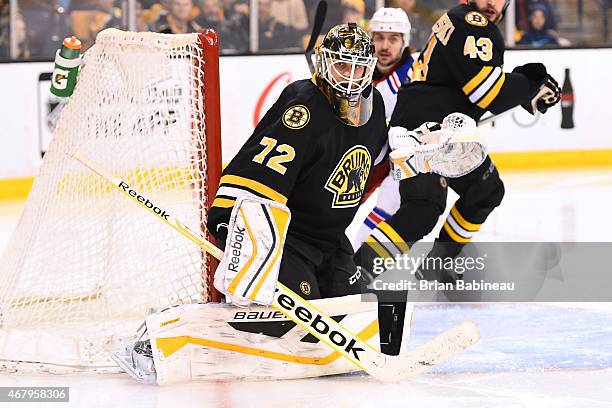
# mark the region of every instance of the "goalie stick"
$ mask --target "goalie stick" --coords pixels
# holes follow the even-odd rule
[[[398,381],[410,378],[464,350],[479,339],[478,329],[472,321],[465,321],[443,332],[415,350],[403,355],[393,356],[381,353],[369,344],[347,329],[279,282],[271,306],[282,313],[295,323],[369,374],[382,381]],[[221,259],[224,254],[221,250],[186,226],[178,219],[129,186],[126,182],[113,176],[108,172],[79,155],[75,150],[68,154],[142,206],[162,221],[215,257]]]
[[[305,57],[311,74],[314,74],[315,70],[312,60],[312,53],[315,45],[321,32],[324,21],[325,21],[327,9],[327,0],[322,0],[318,3],[314,19],[313,26],[309,42],[307,45],[305,52]]]

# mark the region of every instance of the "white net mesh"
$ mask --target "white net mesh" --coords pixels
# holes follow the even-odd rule
[[[138,326],[150,312],[175,304],[209,300],[207,259],[198,247],[163,224],[65,153],[73,147],[170,211],[193,230],[205,230],[207,148],[204,128],[202,51],[197,34],[185,35],[138,34],[107,30],[99,34],[96,44],[85,55],[76,90],[64,110],[16,230],[0,263],[0,359],[5,367],[22,369],[31,365],[16,362],[35,363],[34,368],[58,371],[92,367],[114,367],[108,354],[134,338]]]

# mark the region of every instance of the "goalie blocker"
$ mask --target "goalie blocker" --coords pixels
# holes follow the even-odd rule
[[[274,201],[256,197],[241,197],[236,200],[229,220],[227,239],[223,258],[215,273],[214,284],[217,289],[226,296],[226,300],[239,306],[246,306],[252,303],[270,305],[273,301],[288,227],[290,220],[290,211],[286,206]]]

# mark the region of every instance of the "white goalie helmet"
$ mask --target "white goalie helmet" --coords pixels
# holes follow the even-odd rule
[[[410,42],[411,24],[405,11],[400,8],[381,8],[375,12],[370,21],[370,33],[381,32],[401,33],[403,37],[404,48],[408,47]]]

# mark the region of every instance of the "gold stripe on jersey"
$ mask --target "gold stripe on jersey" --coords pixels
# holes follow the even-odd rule
[[[484,83],[492,71],[494,67],[490,66],[485,66],[462,88],[463,92],[468,96],[483,83]]]
[[[382,220],[376,227],[381,230],[402,252],[406,252],[409,250],[409,246],[407,244],[393,228],[389,224]]]
[[[490,90],[477,105],[478,106],[483,109],[487,109],[488,107],[498,95],[505,81],[505,73],[502,73],[494,85]]]
[[[480,228],[482,224],[477,224],[467,221],[459,212],[455,206],[453,206],[449,215],[443,227],[444,229],[453,240],[460,243],[465,243],[470,242],[473,237]]]
[[[225,208],[230,208],[234,206],[236,200],[234,199],[230,199],[218,197],[216,197],[213,202],[212,207]]]
[[[443,226],[444,229],[448,234],[455,242],[462,243],[467,243],[471,241],[471,238],[465,238],[458,235],[452,228],[447,221]]]
[[[417,58],[413,64],[412,81],[425,81],[427,78],[429,61],[437,42],[435,35],[431,35],[429,41],[423,54],[422,53],[423,59],[421,62],[421,57]]]
[[[404,253],[409,250],[409,246],[390,225],[383,221],[377,225],[377,227],[373,229],[370,235],[365,241],[381,258],[391,258],[400,253]]]
[[[470,223],[469,221],[465,220],[465,219],[459,212],[456,207],[457,206],[453,206],[450,212],[450,214],[457,223],[463,228],[468,231],[476,232],[477,231],[481,228],[481,224]]]
[[[382,244],[372,236],[370,235],[365,241],[379,257],[384,258],[392,258],[393,254]]]
[[[257,181],[249,179],[244,177],[233,175],[224,175],[220,181],[220,185],[227,185],[229,184],[234,186],[245,187],[262,195],[267,198],[282,204],[286,204],[287,198],[273,189]]]

